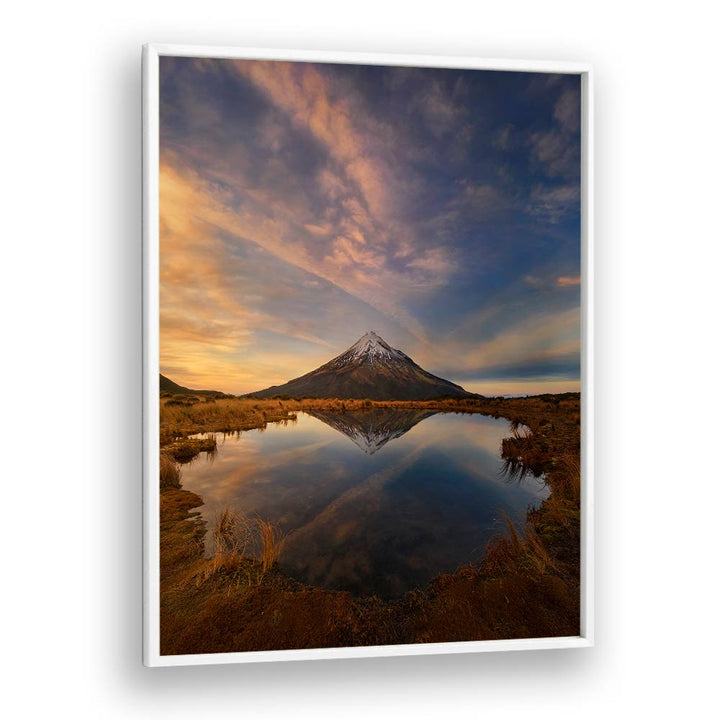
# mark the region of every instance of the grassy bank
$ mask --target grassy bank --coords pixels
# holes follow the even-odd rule
[[[367,399],[352,400],[324,399],[294,399],[206,398],[189,396],[167,396],[160,400],[160,423],[161,445],[185,436],[202,432],[234,432],[265,427],[268,423],[294,419],[297,412],[316,410],[335,413],[350,412],[375,408],[410,409],[444,412],[479,412],[497,417],[504,416],[513,409],[517,401],[508,399],[477,399],[471,398],[418,401],[375,401]],[[543,412],[550,401],[539,401],[538,409]],[[534,411],[534,402],[527,402],[528,412]],[[552,398],[563,396],[538,396]]]
[[[511,399],[472,399],[413,402],[376,402],[361,400],[260,400],[229,398],[173,403],[172,396],[161,400],[161,635],[161,653],[176,654],[577,635],[579,631],[580,447],[580,397],[576,394]],[[494,539],[482,560],[436,578],[427,587],[407,593],[402,599],[390,602],[307,586],[281,575],[274,561],[283,541],[273,528],[225,517],[225,527],[216,527],[215,555],[207,559],[204,552],[205,523],[196,510],[203,499],[183,489],[177,463],[191,452],[211,451],[215,440],[210,436],[201,448],[187,435],[264,427],[269,422],[288,420],[302,410],[349,411],[372,407],[417,408],[446,412],[478,413],[510,419],[513,431],[503,442],[503,455],[509,477],[544,473],[551,488],[550,498],[528,515],[525,527],[517,528],[508,520],[507,533]]]

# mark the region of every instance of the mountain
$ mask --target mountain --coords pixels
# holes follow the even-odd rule
[[[160,393],[165,392],[177,395],[203,395],[224,396],[223,392],[211,390],[194,390],[179,385],[160,373],[159,378],[160,379],[159,386]]]
[[[369,331],[345,352],[313,371],[279,386],[274,386],[248,395],[257,398],[268,398],[277,396],[385,400],[415,400],[432,399],[446,396],[469,397],[474,396],[458,385],[427,372],[401,351],[391,347],[373,331]]]
[[[375,408],[368,410],[361,410],[338,413],[314,410],[308,410],[308,414],[320,420],[349,438],[366,454],[372,455],[390,441],[400,437],[421,421],[436,414],[430,410],[407,410],[391,408]]]

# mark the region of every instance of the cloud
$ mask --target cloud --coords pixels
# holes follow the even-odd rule
[[[532,316],[511,327],[504,329],[502,333],[493,339],[480,345],[472,354],[472,359],[477,360],[477,366],[486,368],[500,365],[527,364],[572,354],[580,354],[580,322],[581,316],[579,308],[573,308],[548,317],[540,315]]]
[[[580,146],[578,134],[580,127],[580,99],[578,87],[567,87],[560,95],[553,107],[552,114],[554,122],[550,128],[534,132],[529,136],[529,147],[532,157],[548,177],[577,180],[580,167]]]
[[[462,337],[446,338],[443,344],[444,353],[439,362],[450,377],[472,377],[477,378],[485,376],[492,370],[497,370],[501,376],[513,368],[528,368],[539,365],[544,366],[559,361],[563,363],[579,361],[581,312],[579,306],[547,315],[540,310],[512,323],[504,322],[493,337],[475,342],[472,347],[460,349],[464,344]],[[489,319],[491,312],[487,309],[472,319],[473,324],[482,326],[484,317]]]
[[[374,137],[358,128],[353,120],[357,113],[351,96],[332,98],[332,82],[315,67],[309,64],[261,61],[237,61],[233,64],[239,73],[253,81],[279,107],[288,113],[294,124],[310,132],[329,152],[334,159],[342,164],[348,177],[358,186],[369,209],[380,216],[385,216],[389,209],[387,188],[392,186],[393,173],[385,160],[374,153]],[[378,122],[372,130],[383,132]]]
[[[464,121],[468,113],[465,107],[455,102],[453,98],[454,92],[449,92],[445,85],[437,80],[426,84],[423,93],[415,96],[414,108],[422,114],[429,130],[435,137],[439,138],[458,128]],[[453,88],[455,92],[461,91],[461,87],[457,86]]]
[[[334,284],[400,322],[419,338],[424,336],[423,326],[402,307],[402,297],[412,289],[427,288],[444,281],[443,273],[449,272],[449,263],[427,265],[417,272],[402,272],[388,267],[386,254],[366,247],[358,240],[363,235],[357,231],[350,237],[345,235],[337,236],[327,244],[317,244],[317,232],[301,232],[305,225],[283,203],[281,198],[263,192],[247,194],[254,202],[246,202],[238,208],[227,193],[211,183],[202,179],[192,170],[179,168],[168,162],[163,165],[162,171],[168,186],[182,188],[183,204],[196,217],[202,217],[204,222],[232,235],[253,242],[282,260]],[[414,251],[409,261],[426,258],[424,252]],[[170,220],[176,224],[188,215],[187,211]],[[318,253],[323,247],[327,248],[326,252]]]
[[[580,275],[548,276],[547,274],[543,275],[528,274],[522,277],[523,282],[528,286],[536,290],[547,292],[551,291],[555,288],[575,287],[581,285],[581,279]]]
[[[508,150],[511,144],[511,140],[510,138],[512,130],[512,125],[506,125],[498,132],[495,141],[495,146],[504,151]]]
[[[554,130],[533,133],[530,137],[530,148],[535,160],[542,166],[545,173],[550,177],[561,177],[575,175],[579,172],[579,148],[577,142],[565,132]]]
[[[464,212],[471,211],[473,218],[482,217],[486,217],[508,207],[508,199],[498,187],[489,184],[473,183],[464,183],[462,195],[459,199],[459,204],[462,204]]]
[[[360,328],[378,321],[371,311],[352,305],[352,296],[345,296],[315,275],[297,269],[297,263],[288,263],[263,250],[255,243],[227,234],[230,230],[252,229],[253,216],[234,215],[223,203],[223,192],[203,181],[190,171],[181,172],[164,162],[160,174],[160,362],[162,371],[178,382],[196,388],[217,388],[232,392],[244,392],[287,380],[289,368],[296,368],[304,353],[309,356],[307,370],[327,359],[334,349],[328,338],[339,327],[353,326],[342,314],[351,311],[358,317]],[[258,333],[270,333],[282,339],[270,356],[272,360],[258,354]],[[318,295],[327,299],[333,308],[317,308]]]
[[[555,119],[559,122],[563,129],[571,133],[575,133],[579,130],[580,120],[580,100],[578,91],[573,88],[564,91],[555,105],[553,114]]]
[[[439,275],[443,277],[450,275],[455,267],[455,263],[451,260],[447,249],[438,247],[431,249],[420,255],[417,255],[407,263],[408,267],[419,269],[427,273],[429,278]]]
[[[230,125],[226,135],[193,147],[176,141],[163,157],[178,175],[188,170],[193,184],[199,188],[206,219],[226,231],[251,240],[286,261],[326,279],[397,320],[420,339],[426,335],[421,323],[407,308],[405,299],[445,284],[455,268],[446,251],[428,234],[403,218],[403,211],[419,182],[404,164],[392,162],[397,132],[366,109],[356,92],[341,92],[331,76],[310,64],[251,61],[232,61],[239,79],[251,83],[270,103],[262,116],[260,142],[273,156],[256,158],[247,142],[237,142]],[[304,174],[302,167],[289,167],[291,151],[303,158],[312,154],[314,167]],[[433,91],[433,112],[439,112],[440,91]],[[315,147],[300,135],[308,133]]]
[[[160,368],[177,381],[201,389],[222,382],[235,353],[251,340],[252,331],[246,321],[253,313],[233,299],[227,271],[227,252],[214,230],[196,215],[197,197],[190,184],[183,181],[165,167],[160,174],[160,269],[159,280],[160,302]]]
[[[527,211],[530,215],[543,218],[552,223],[556,223],[566,216],[579,211],[580,191],[579,182],[557,186],[538,185],[532,188],[527,207]]]
[[[360,234],[360,240],[356,237],[350,239],[347,237],[340,237],[336,238],[333,244],[333,251],[331,256],[326,258],[327,264],[342,268],[350,266],[357,268],[361,267],[372,270],[380,270],[384,264],[384,257],[379,253],[365,248],[365,243]]]

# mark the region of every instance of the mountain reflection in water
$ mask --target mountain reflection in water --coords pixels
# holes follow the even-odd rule
[[[218,435],[218,451],[212,459],[201,456],[182,468],[182,486],[200,495],[206,504],[199,509],[208,523],[207,550],[212,551],[210,533],[222,509],[231,508],[250,518],[262,518],[279,527],[286,537],[279,564],[285,573],[307,583],[331,589],[347,590],[358,596],[398,597],[411,588],[423,586],[440,573],[454,571],[459,564],[479,560],[490,537],[504,530],[503,512],[522,527],[528,508],[537,505],[550,494],[542,481],[529,477],[518,483],[506,481],[500,455],[502,439],[511,433],[508,421],[479,416],[382,409],[350,413],[299,413],[297,423],[268,425],[264,433],[254,430],[235,435]]]
[[[421,421],[435,415],[436,411],[422,410],[408,410],[388,408],[378,408],[340,413],[312,410],[307,413],[320,420],[351,439],[366,454],[371,455],[375,453],[390,441],[402,436]]]

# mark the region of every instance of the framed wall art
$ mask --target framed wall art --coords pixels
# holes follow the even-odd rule
[[[589,66],[565,63],[150,45],[144,47],[144,660],[147,666],[588,646],[593,643],[592,492],[592,92]]]

